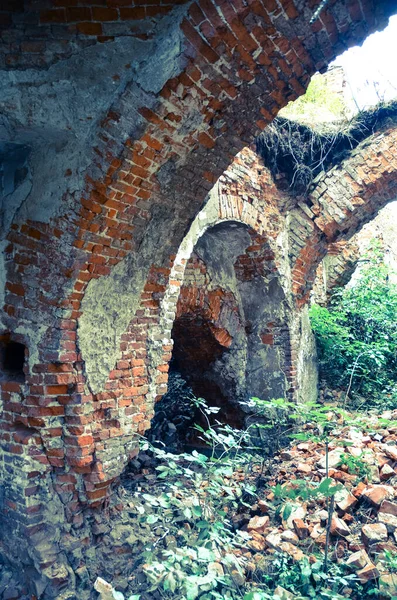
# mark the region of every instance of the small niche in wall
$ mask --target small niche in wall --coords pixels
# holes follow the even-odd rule
[[[26,348],[24,344],[11,340],[9,335],[0,336],[0,355],[1,379],[11,381],[22,383],[25,381],[24,364],[25,366],[25,352]]]

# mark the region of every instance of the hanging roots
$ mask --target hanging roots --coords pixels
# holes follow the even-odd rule
[[[302,122],[292,121],[284,117],[277,117],[256,139],[256,150],[274,177],[283,176],[287,181],[293,194],[300,195],[307,193],[316,176],[320,173],[340,163],[364,140],[376,132],[391,125],[395,126],[397,118],[397,100],[387,103],[382,103],[371,109],[358,113],[351,121],[341,121],[330,123],[321,123],[311,126]]]

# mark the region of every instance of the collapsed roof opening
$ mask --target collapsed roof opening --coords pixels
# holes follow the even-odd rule
[[[272,174],[274,178],[285,182],[291,192],[296,195],[305,194],[310,188],[315,179],[320,173],[327,171],[347,158],[361,142],[382,129],[397,123],[397,99],[386,103],[381,103],[370,109],[361,111],[351,119],[343,121],[325,122],[318,122],[313,125],[284,117],[280,116],[274,119],[256,139],[256,151]]]

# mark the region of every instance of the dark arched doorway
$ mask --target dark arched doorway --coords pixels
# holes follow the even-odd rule
[[[265,238],[240,222],[226,221],[209,228],[198,240],[186,266],[172,330],[173,350],[170,368],[168,392],[157,405],[156,414],[162,416],[161,432],[170,430],[178,438],[178,431],[189,439],[189,427],[200,420],[199,412],[184,408],[181,396],[186,395],[186,402],[190,405],[192,396],[204,398],[209,406],[220,408],[215,418],[236,427],[243,427],[247,411],[247,401],[254,396],[266,399],[284,397],[288,391],[287,372],[290,365],[290,345],[287,308],[284,292],[280,284],[273,254]],[[151,429],[159,431],[159,420],[156,415]],[[171,421],[164,428],[164,419]]]

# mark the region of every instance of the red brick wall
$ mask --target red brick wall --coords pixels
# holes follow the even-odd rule
[[[211,188],[239,150],[259,132],[287,102],[302,93],[315,70],[322,69],[346,46],[363,40],[367,33],[385,25],[387,3],[349,1],[330,4],[313,26],[308,23],[317,3],[308,3],[301,14],[291,2],[201,0],[190,4],[182,25],[184,70],[166,83],[151,107],[139,106],[145,129],[136,138],[126,139],[121,110],[111,106],[98,134],[93,168],[86,177],[84,190],[63,199],[65,209],[47,223],[15,220],[8,235],[5,256],[7,282],[4,309],[4,330],[26,346],[31,360],[25,383],[3,381],[1,435],[6,476],[3,515],[18,522],[19,539],[46,532],[48,503],[57,491],[57,514],[72,524],[72,535],[76,541],[87,540],[86,508],[103,503],[110,485],[136,450],[135,433],[146,430],[152,411],[152,399],[166,390],[166,374],[171,348],[159,308],[163,298],[177,292],[183,276],[183,263],[177,265],[170,282],[169,273],[183,236]],[[108,25],[120,24],[119,35],[151,36],[156,18],[171,7],[167,3],[75,3],[3,3],[1,17],[5,68],[42,68],[87,46],[111,39]],[[176,215],[167,240],[172,258],[153,264],[140,298],[140,306],[120,342],[121,357],[100,393],[91,394],[77,337],[82,300],[89,281],[107,276],[126,256],[138,250],[157,207]],[[275,245],[284,218],[277,206],[281,196],[265,171],[247,153],[244,159],[238,158],[231,173],[222,179],[219,218],[243,221]],[[330,215],[312,213],[316,236],[310,236],[294,267],[295,293],[304,299],[318,257],[323,253],[322,238],[333,242],[338,228]],[[393,173],[387,173],[364,189],[369,215],[382,195],[386,202],[393,188]],[[159,175],[163,166],[172,167],[169,181],[163,184]],[[346,217],[345,234],[358,224]],[[367,157],[376,170],[376,154]],[[35,339],[23,332],[35,330],[39,333]],[[38,561],[42,568],[49,562],[41,557]],[[309,268],[304,261],[316,255]],[[122,109],[128,113],[128,100]]]
[[[389,129],[386,124],[386,129],[373,135],[369,140],[359,146],[343,163],[321,177],[310,195],[305,209],[293,223],[294,251],[296,258],[292,273],[294,284],[293,290],[301,304],[306,302],[315,278],[317,266],[329,249],[333,250],[335,242],[350,238],[364,225],[374,217],[381,208],[396,197],[397,185],[396,166],[397,132],[393,126]]]
[[[0,65],[9,68],[42,68],[68,57],[82,49],[97,43],[106,43],[122,36],[130,36],[145,40],[153,36],[155,26],[159,19],[170,12],[177,5],[185,4],[187,0],[45,0],[3,0],[0,6],[0,47],[2,51]]]

